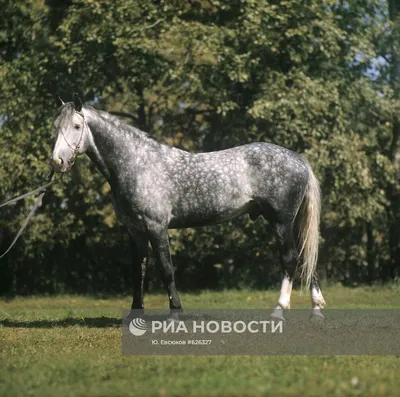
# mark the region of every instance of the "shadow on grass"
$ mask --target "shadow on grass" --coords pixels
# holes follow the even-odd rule
[[[44,320],[22,321],[9,320],[9,319],[0,320],[0,326],[11,328],[52,328],[74,326],[78,326],[92,328],[100,328],[119,327],[123,324],[128,325],[132,319],[137,317],[133,313],[123,319],[122,318],[106,317],[88,317],[74,318],[70,317],[58,320]],[[154,315],[143,315],[139,316],[148,321],[165,321],[169,319],[169,314],[156,314]],[[184,321],[198,319],[199,315],[189,314],[179,314],[179,320]],[[201,318],[210,320],[214,318],[208,315],[207,315],[202,315]]]
[[[85,317],[81,318],[68,318],[57,320],[47,320],[25,321],[16,321],[7,319],[3,320],[0,320],[0,326],[12,328],[54,328],[59,327],[78,326],[94,328],[104,328],[121,326],[122,321],[121,318],[105,317]]]

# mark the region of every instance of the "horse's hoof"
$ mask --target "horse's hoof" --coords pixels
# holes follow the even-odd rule
[[[129,314],[128,316],[127,316],[123,318],[122,319],[122,324],[126,326],[130,326],[129,325],[133,319],[132,316],[131,318]]]
[[[137,318],[142,318],[144,314],[144,310],[134,309],[132,309],[128,314],[127,316],[122,319],[123,324],[125,325],[129,325],[132,321],[133,320]]]
[[[312,310],[309,317],[310,320],[320,322],[320,321],[324,321],[325,318],[323,314],[322,313],[321,309],[312,309]]]
[[[172,323],[170,322],[178,323],[181,321],[177,318],[172,317],[168,316],[166,321]]]
[[[275,309],[270,315],[270,320],[277,321],[286,321],[283,315],[283,310],[281,309]]]
[[[183,312],[182,309],[177,309],[179,310],[171,310],[171,311],[167,319],[167,321],[172,322],[177,322],[181,321],[179,319],[180,314],[184,313]]]

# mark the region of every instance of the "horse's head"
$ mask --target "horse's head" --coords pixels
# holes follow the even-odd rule
[[[85,120],[82,107],[83,107],[81,100],[75,93],[72,102],[65,103],[61,101],[62,105],[59,109],[54,125],[56,134],[56,142],[52,154],[52,163],[53,169],[57,172],[65,172],[70,170],[74,162],[77,155],[85,152],[87,145],[87,139],[89,128]]]

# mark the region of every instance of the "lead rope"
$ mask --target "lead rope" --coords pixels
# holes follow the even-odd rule
[[[47,188],[62,178],[63,173],[60,178],[53,180],[52,179],[54,175],[54,170],[51,171],[47,179],[48,181],[46,184],[32,191],[19,196],[1,204],[0,203],[0,208],[7,205],[14,203],[20,200],[33,195],[37,193],[41,192],[32,208],[22,224],[16,236],[8,248],[0,257],[1,258],[5,256],[12,248],[15,244],[29,222],[37,208],[41,205],[44,194],[45,195]]]
[[[0,204],[0,208],[7,205],[14,203],[20,200],[33,195],[37,193],[41,192],[26,218],[22,224],[16,236],[8,248],[0,257],[0,259],[6,255],[11,249],[17,241],[20,236],[29,222],[37,208],[41,205],[43,197],[46,193],[46,189],[59,180],[63,177],[64,173],[58,179],[52,180],[54,174],[54,170],[52,169],[47,179],[48,181],[46,184],[34,190],[5,202]],[[67,140],[63,133],[62,133],[65,140],[67,144],[73,152],[71,157],[68,162],[68,170],[72,167],[76,159],[83,137],[86,126],[85,118],[83,112],[75,112],[83,118],[84,122],[82,130],[79,140],[74,150]]]

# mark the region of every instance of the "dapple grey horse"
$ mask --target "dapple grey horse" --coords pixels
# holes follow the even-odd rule
[[[268,143],[253,143],[225,150],[206,153],[191,153],[158,142],[140,130],[131,126],[108,113],[83,106],[79,97],[74,95],[74,101],[61,105],[55,120],[56,141],[52,155],[52,164],[55,171],[63,173],[71,168],[77,155],[86,153],[109,183],[111,187],[113,204],[118,220],[129,229],[135,247],[133,260],[134,268],[132,309],[143,309],[143,289],[149,240],[161,269],[165,285],[168,292],[170,310],[180,310],[181,306],[174,279],[174,270],[170,255],[168,229],[194,227],[215,224],[226,221],[243,214],[248,214],[253,221],[260,215],[269,220],[275,227],[283,273],[283,280],[277,306],[272,315],[283,319],[283,310],[290,308],[290,299],[294,275],[299,264],[301,279],[310,290],[313,314],[320,315],[325,304],[316,273],[319,234],[320,200],[319,184],[306,160],[290,150]]]

